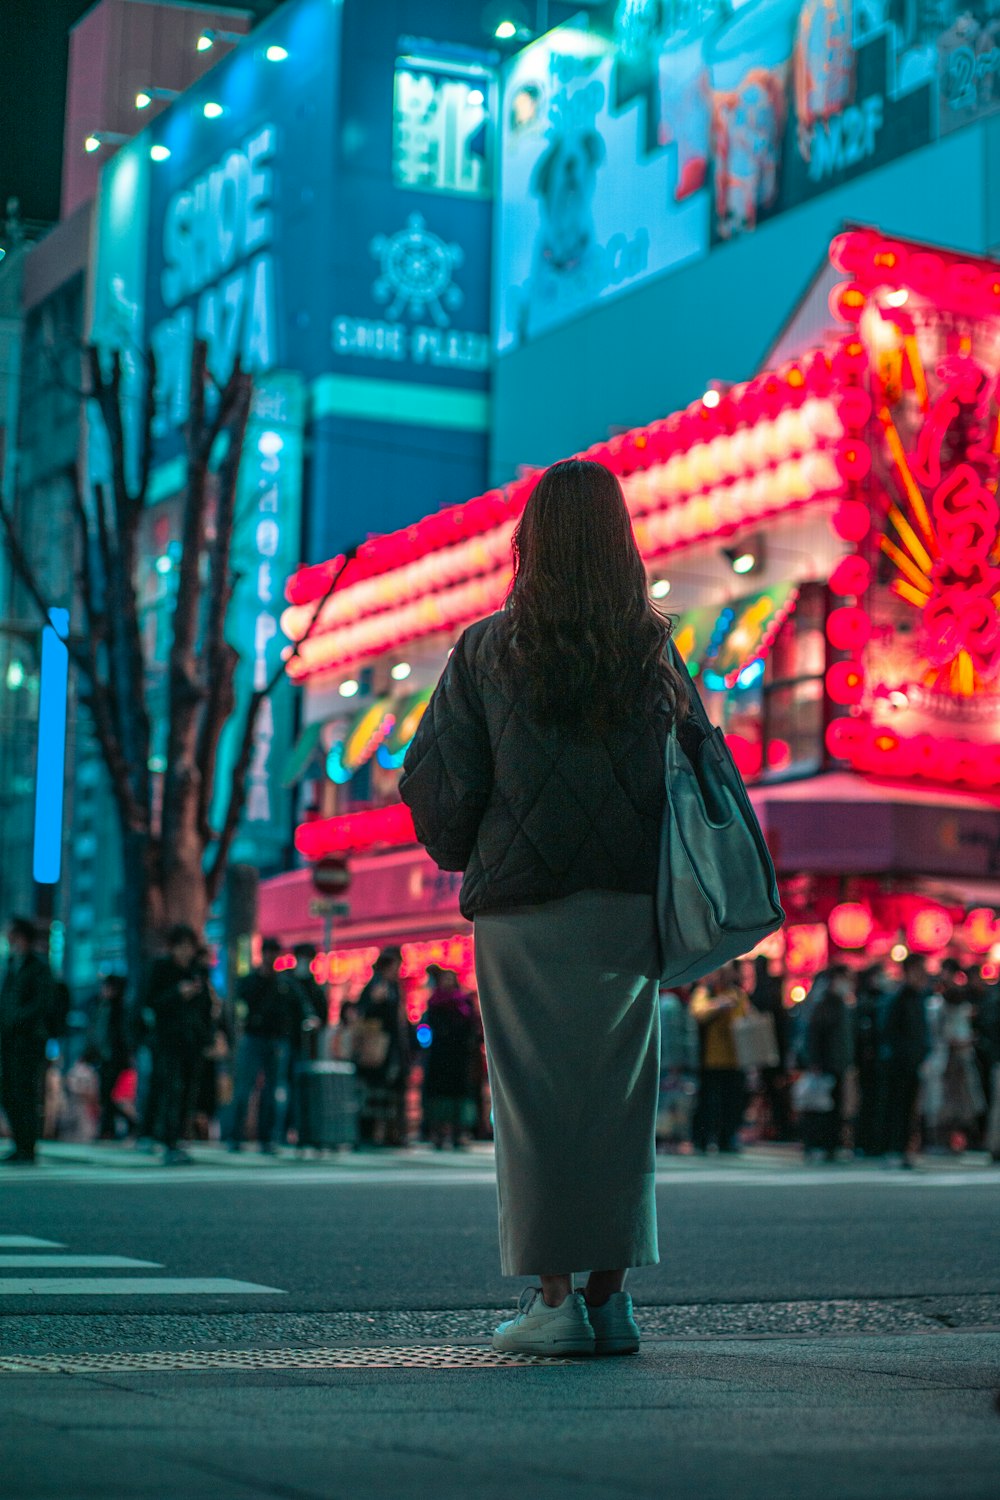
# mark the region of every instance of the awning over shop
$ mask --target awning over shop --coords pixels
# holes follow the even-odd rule
[[[291,789],[301,780],[315,758],[319,756],[321,735],[323,725],[320,721],[305,726],[287,755],[281,770],[280,783],[283,789]]]
[[[733,687],[744,670],[752,663],[764,658],[779,629],[794,608],[798,593],[798,585],[788,582],[775,584],[746,597],[732,601],[717,614],[714,629],[701,663],[706,685],[718,689]]]

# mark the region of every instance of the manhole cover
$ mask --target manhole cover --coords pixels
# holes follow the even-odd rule
[[[462,1346],[394,1345],[289,1349],[176,1351],[0,1357],[0,1373],[19,1374],[144,1373],[162,1371],[200,1372],[222,1370],[242,1371],[307,1369],[402,1368],[453,1369],[569,1365],[579,1362],[569,1358],[497,1353],[490,1349]]]

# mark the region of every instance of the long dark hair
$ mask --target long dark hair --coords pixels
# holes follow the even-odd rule
[[[531,716],[542,724],[602,730],[624,717],[665,706],[674,717],[681,718],[687,709],[686,685],[667,657],[671,623],[650,603],[646,575],[620,485],[614,474],[596,462],[573,459],[555,464],[544,473],[531,494],[513,537],[515,575],[506,601],[511,669]]]

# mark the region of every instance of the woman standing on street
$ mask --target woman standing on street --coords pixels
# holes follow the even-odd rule
[[[541,1281],[523,1294],[517,1316],[496,1329],[494,1348],[539,1353],[634,1353],[640,1339],[624,1284],[627,1268],[658,1262],[654,1171],[658,1080],[658,959],[654,901],[664,790],[664,750],[669,724],[686,710],[685,683],[668,659],[669,625],[649,603],[645,573],[618,480],[599,464],[573,459],[549,468],[532,493],[514,537],[515,577],[504,609],[467,630],[456,645],[407,756],[400,792],[412,810],[418,837],[441,868],[464,871],[461,910],[475,921],[476,967],[495,1119],[502,1273]],[[573,1272],[591,1272],[583,1292],[573,1290]]]

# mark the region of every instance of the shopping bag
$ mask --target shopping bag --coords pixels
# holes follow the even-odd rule
[[[732,1023],[732,1034],[740,1069],[779,1067],[780,1060],[773,1017],[766,1013],[753,1010],[747,1015],[737,1017]]]
[[[391,1043],[390,1034],[382,1026],[378,1018],[365,1018],[355,1023],[353,1042],[353,1059],[359,1069],[373,1072],[383,1067],[387,1060]]]
[[[795,1081],[792,1088],[792,1104],[799,1114],[828,1113],[834,1109],[833,1090],[835,1080],[832,1075],[806,1072],[800,1075]]]

